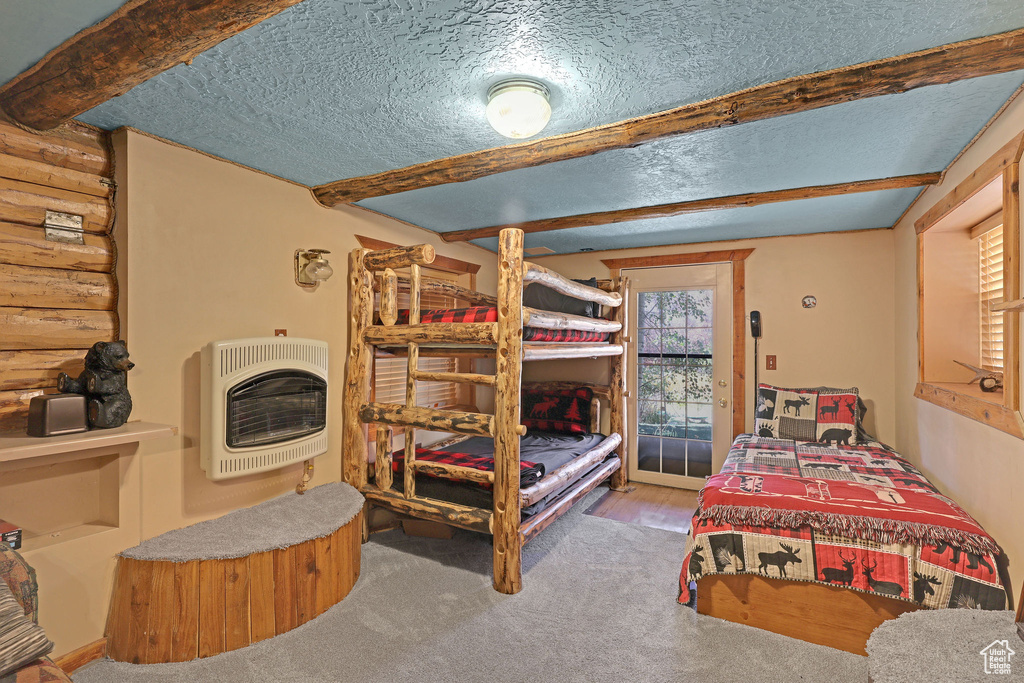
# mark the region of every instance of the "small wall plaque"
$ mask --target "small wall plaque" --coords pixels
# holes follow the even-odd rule
[[[808,295],[803,297],[802,302],[802,307],[806,309],[814,308],[817,303],[816,297],[812,295]]]

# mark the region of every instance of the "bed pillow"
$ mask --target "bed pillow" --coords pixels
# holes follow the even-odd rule
[[[821,386],[813,388],[821,393],[852,393],[857,395],[857,413],[855,421],[856,429],[856,444],[873,444],[877,442],[873,436],[866,432],[864,425],[864,420],[868,409],[866,404],[859,395],[859,389],[855,387],[844,389],[832,387]]]
[[[859,443],[860,421],[859,396],[857,388],[846,389],[822,388],[818,390],[818,402],[816,422],[816,441],[831,445],[855,445]]]
[[[754,433],[759,436],[771,438],[790,439],[802,441],[817,441],[818,391],[811,389],[787,389],[759,383],[756,399]]]
[[[587,434],[590,430],[590,409],[593,391],[588,388],[558,390],[529,390],[523,392],[521,408],[521,423],[529,429],[533,430],[571,434]]]
[[[523,305],[538,309],[566,313],[594,318],[598,316],[599,306],[595,303],[562,294],[544,285],[537,283],[532,283],[525,287],[523,293]],[[592,287],[597,288],[597,278],[577,279],[573,281]]]
[[[48,640],[42,628],[25,615],[23,608],[19,605],[5,581],[0,578],[0,678],[16,671],[25,665],[49,653],[55,645]]]

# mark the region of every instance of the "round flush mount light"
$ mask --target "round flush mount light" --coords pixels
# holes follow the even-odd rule
[[[545,127],[551,117],[551,110],[548,98],[548,90],[543,84],[529,79],[519,78],[499,82],[489,89],[486,115],[489,123],[498,133],[506,137],[517,139],[527,138],[537,134]]]

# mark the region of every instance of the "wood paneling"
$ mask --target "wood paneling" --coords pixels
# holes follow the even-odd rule
[[[0,391],[6,391],[56,387],[57,377],[61,371],[77,377],[84,368],[83,360],[86,352],[80,349],[55,349],[44,350],[0,351],[0,367],[4,368],[0,376]]]
[[[193,58],[230,37],[296,4],[302,0],[207,0],[189,3],[187,12],[178,0],[140,0],[126,4],[102,21],[74,35],[0,89],[0,107],[15,121],[38,130],[48,130],[118,95],[170,68]]]
[[[113,166],[107,146],[107,133],[95,130],[74,122],[70,122],[59,128],[45,133],[31,132],[17,127],[5,121],[0,121],[0,153],[108,178],[113,177]]]
[[[43,388],[55,388],[57,373],[80,374],[85,350],[97,341],[115,339],[118,332],[116,282],[113,272],[115,258],[109,232],[112,221],[112,166],[108,134],[73,123],[47,134],[35,134],[0,121],[0,357],[5,371],[0,375],[0,429],[24,429],[29,399]],[[47,210],[83,216],[83,245],[47,241],[43,226]],[[165,649],[168,645],[160,641],[152,646]]]
[[[313,188],[316,198],[327,206],[448,183],[462,182],[498,173],[596,154],[703,130],[741,124],[877,96],[902,93],[915,88],[946,83],[1024,68],[1024,28],[1004,33],[941,46],[907,54],[816,73],[797,76],[645,116],[567,134],[450,157],[377,174],[333,182]]]
[[[117,329],[116,312],[87,310],[19,308],[0,307],[0,350],[39,349],[88,349],[97,341],[115,341]]]
[[[113,183],[108,178],[43,162],[21,158],[16,156],[0,154],[0,176],[9,179],[77,192],[88,195],[106,198],[113,193]]]
[[[180,563],[119,558],[107,630],[107,654],[114,660],[141,663],[187,661],[236,649],[288,631],[322,613],[349,595],[359,575],[362,520],[361,513],[331,534],[285,548],[238,558],[202,560]]]
[[[26,307],[56,309],[69,308],[95,310],[110,310],[117,304],[113,274],[0,264],[0,307]]]
[[[622,222],[661,218],[710,211],[757,206],[767,204],[856,193],[932,185],[940,181],[941,174],[936,172],[913,175],[789,189],[709,198],[682,202],[560,217],[503,225],[442,233],[441,238],[447,242],[455,242],[494,237],[503,229],[513,226],[527,233],[535,233],[590,226],[606,225]]]
[[[0,221],[36,226],[44,225],[46,211],[50,210],[83,216],[83,228],[86,232],[105,234],[109,232],[112,215],[112,209],[108,200],[62,189],[50,188],[34,184],[0,178]]]
[[[19,265],[104,273],[112,273],[113,263],[113,248],[109,236],[87,233],[83,235],[84,241],[82,245],[50,241],[46,240],[44,230],[37,226],[29,226],[0,221],[0,263]]]
[[[841,588],[806,582],[788,581],[743,574],[739,575],[711,575],[697,580],[697,611],[703,614],[770,631],[809,642],[866,656],[866,642],[871,633],[878,625],[903,613],[920,609],[908,602]]]

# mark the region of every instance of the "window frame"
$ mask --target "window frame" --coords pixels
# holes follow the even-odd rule
[[[1020,287],[1020,163],[1024,150],[1024,131],[1011,140],[927,211],[915,223],[917,238],[918,351],[918,381],[914,392],[916,397],[942,407],[1024,440],[1024,417],[1021,413],[1020,386],[1021,327],[1019,314],[1024,308]],[[925,290],[926,232],[1001,176],[1002,208],[986,221],[998,218],[1003,225],[1004,283],[1004,384],[1002,393],[984,393],[974,384],[926,381],[925,354]]]

